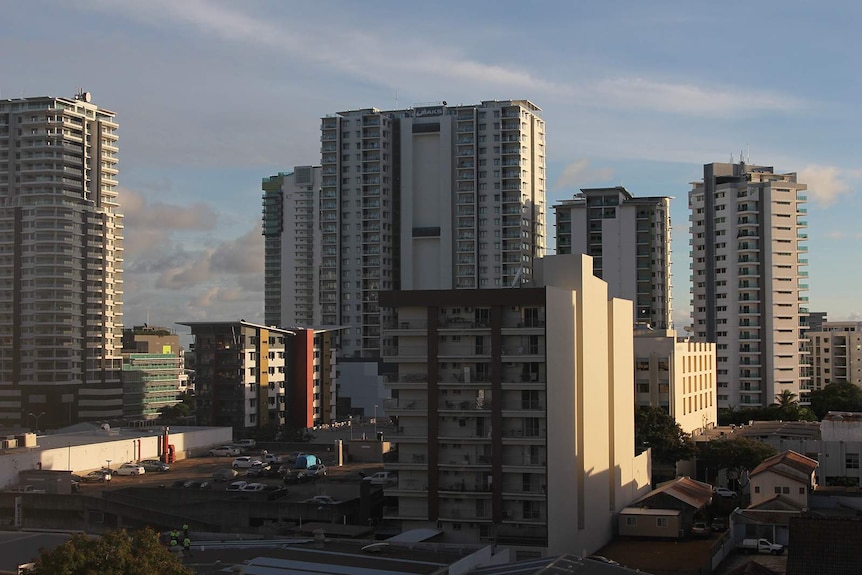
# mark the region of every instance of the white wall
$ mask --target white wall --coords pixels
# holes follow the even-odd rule
[[[115,468],[124,462],[158,458],[158,447],[159,435],[156,430],[152,435],[138,430],[119,429],[108,433],[66,434],[38,437],[37,447],[11,450],[0,457],[0,489],[17,485],[19,471],[38,469],[40,462],[43,470],[70,470],[76,473],[82,473],[104,467],[107,459],[111,460],[110,467]],[[175,446],[177,460],[204,453],[211,446],[232,442],[232,428],[209,428],[184,428],[183,432],[170,432],[169,443]],[[140,441],[140,458],[136,457]]]

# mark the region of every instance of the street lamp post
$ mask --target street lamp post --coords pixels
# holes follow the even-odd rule
[[[38,431],[39,425],[39,419],[47,413],[43,411],[43,412],[39,413],[38,415],[31,412],[29,414],[30,417],[34,417],[36,420],[36,426],[35,430]]]
[[[112,460],[110,459],[106,459],[107,469],[108,470],[110,471],[110,464]]]
[[[350,440],[353,441],[353,430],[352,425],[353,417],[351,413],[349,416],[349,423],[348,421],[350,436]]]
[[[374,438],[376,441],[377,437],[377,411],[378,405],[374,404]]]

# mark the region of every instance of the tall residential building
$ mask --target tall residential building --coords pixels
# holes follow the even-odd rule
[[[592,256],[595,275],[607,282],[611,296],[634,301],[634,320],[638,323],[646,323],[658,329],[672,328],[671,283],[671,226],[669,197],[634,197],[622,186],[607,188],[583,189],[570,200],[564,200],[553,208],[556,213],[557,254],[584,254]]]
[[[0,400],[0,421],[25,424],[35,418],[40,427],[62,426],[76,421],[121,417],[123,412],[121,376],[122,262],[122,216],[119,212],[117,185],[117,126],[114,113],[91,103],[89,93],[81,92],[73,98],[43,97],[0,100]]]
[[[321,248],[320,211],[318,207],[321,177],[321,167],[301,166],[288,173],[283,173],[263,179],[263,234],[265,238],[265,324],[282,327],[309,327],[322,324],[321,309],[317,294],[317,287],[320,281]],[[330,255],[337,255],[334,248],[329,248]]]
[[[485,101],[477,105],[448,106],[445,102],[386,112],[373,108],[341,112],[321,119],[322,179],[320,197],[322,244],[319,291],[323,325],[351,326],[340,338],[346,356],[374,358],[380,356],[381,326],[390,316],[378,306],[379,290],[467,289],[505,287],[531,281],[534,260],[545,255],[545,126],[538,107],[526,100]]]
[[[770,167],[740,164],[717,163],[704,165],[704,181],[693,183],[689,196],[692,255],[692,299],[694,335],[701,340],[716,342],[717,390],[718,407],[770,405],[784,389],[796,394],[808,387],[810,378],[808,344],[804,333],[807,315],[807,246],[805,196],[806,184],[798,183],[795,173],[778,174]]]
[[[821,389],[832,382],[847,382],[862,387],[862,322],[850,321],[823,321],[816,331],[812,330],[807,332],[811,347],[811,358],[812,374],[810,387],[803,390],[801,399],[805,400],[808,391]]]
[[[675,330],[655,330],[637,326],[634,332],[635,381],[636,405],[641,406],[661,407],[670,414],[686,433],[708,429],[717,424],[715,344],[696,341],[689,337],[678,337]]]
[[[386,463],[387,469],[398,470],[398,484],[386,491],[398,504],[384,513],[384,520],[399,523],[402,529],[436,527],[443,530],[446,542],[500,543],[524,550],[542,548],[551,553],[591,554],[612,538],[614,514],[649,489],[648,454],[635,455],[634,436],[633,344],[630,302],[608,298],[607,284],[593,275],[590,257],[570,255],[540,259],[534,269],[535,286],[516,289],[383,291],[380,303],[393,311],[384,333],[392,345],[384,348],[384,361],[393,367],[388,383],[393,395],[384,412],[397,423],[389,439],[397,444],[397,461]]]

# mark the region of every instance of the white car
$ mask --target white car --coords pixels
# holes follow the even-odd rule
[[[264,464],[278,464],[282,463],[282,459],[279,455],[273,454],[268,453],[261,458]]]
[[[226,489],[226,491],[241,491],[248,483],[244,481],[233,481]]]
[[[241,439],[235,442],[235,444],[245,449],[252,449],[256,447],[256,441],[253,439]]]
[[[369,482],[373,485],[387,486],[397,484],[397,479],[393,472],[381,471],[383,472],[378,472],[370,476],[364,477],[363,480]]]
[[[241,489],[242,492],[258,492],[263,491],[267,488],[266,484],[260,483],[249,483],[244,486]]]
[[[240,449],[230,446],[225,445],[209,450],[209,456],[224,457],[236,456],[240,455]]]
[[[126,475],[135,476],[144,474],[146,472],[145,468],[139,465],[131,463],[127,463],[122,465],[117,469],[113,471],[114,474],[119,475]]]
[[[737,493],[733,491],[723,487],[714,487],[714,494],[724,498],[735,498],[737,495]]]
[[[261,465],[260,461],[249,456],[242,456],[234,459],[231,466],[235,469],[244,468],[249,468],[256,464]]]

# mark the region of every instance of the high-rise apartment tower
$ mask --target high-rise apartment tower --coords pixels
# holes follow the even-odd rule
[[[121,354],[122,284],[122,216],[119,212],[117,185],[117,127],[114,113],[90,103],[90,94],[82,91],[73,98],[42,97],[0,100],[0,397],[0,421],[47,428],[87,419],[103,419],[122,416]]]
[[[320,281],[319,273],[321,252],[319,199],[321,175],[320,167],[302,166],[289,173],[283,173],[263,179],[263,233],[265,240],[265,325],[285,327],[309,327],[321,324],[320,304],[316,288]],[[330,253],[335,254],[335,248],[330,248]]]
[[[322,180],[320,198],[322,246],[319,286],[322,324],[351,326],[340,338],[346,356],[375,358],[380,356],[381,325],[390,319],[378,306],[378,290],[467,289],[515,286],[531,280],[534,260],[545,255],[545,125],[538,107],[524,99],[451,106],[443,102],[387,112],[372,108],[341,112],[321,119]]]
[[[807,234],[805,185],[797,182],[796,173],[778,174],[770,167],[740,164],[718,163],[704,165],[704,181],[693,183],[689,196],[691,225],[693,330],[696,338],[716,343],[717,393],[718,407],[770,405],[784,389],[796,394],[808,387],[810,376],[808,344],[804,333],[807,317]]]
[[[557,254],[584,254],[592,256],[595,276],[607,281],[610,296],[634,301],[634,321],[647,324],[658,329],[668,329],[672,326],[671,291],[671,242],[670,197],[634,197],[622,186],[607,188],[583,189],[574,198],[555,205]]]

